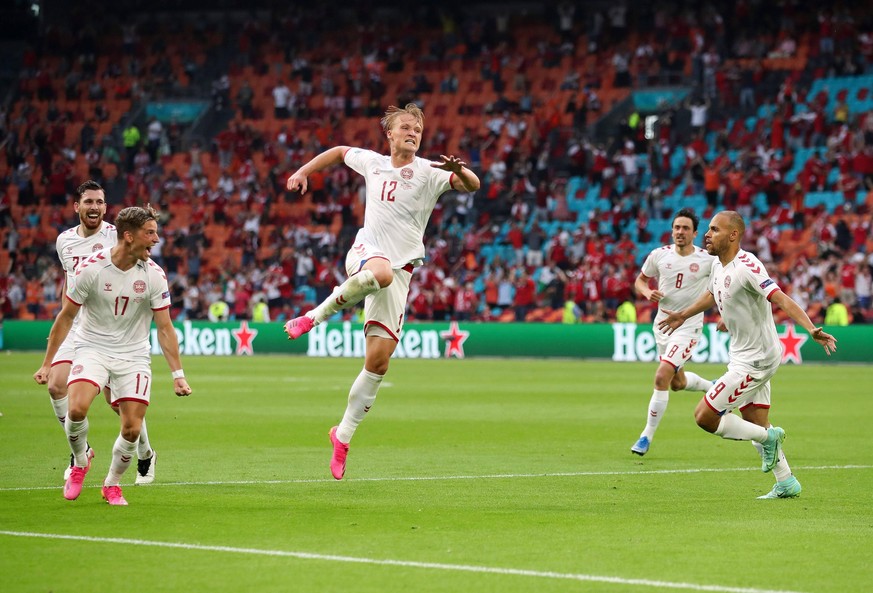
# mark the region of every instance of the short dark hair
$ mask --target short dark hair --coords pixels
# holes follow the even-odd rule
[[[692,209],[688,208],[682,208],[675,214],[672,222],[675,222],[676,218],[682,217],[689,218],[692,222],[693,229],[695,232],[698,230],[699,222],[699,218]]]
[[[121,237],[124,233],[128,231],[132,232],[143,227],[145,223],[151,220],[157,221],[157,213],[153,207],[147,205],[144,207],[128,207],[121,210],[115,218],[115,224],[118,236]]]
[[[93,180],[88,180],[79,185],[76,191],[76,202],[79,202],[85,192],[90,190],[97,191],[103,191],[105,196],[105,191],[100,184]]]

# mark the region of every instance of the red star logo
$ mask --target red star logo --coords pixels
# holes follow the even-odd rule
[[[782,364],[792,361],[796,364],[802,364],[801,346],[808,340],[809,336],[805,334],[800,334],[796,333],[793,325],[787,324],[782,334],[777,334],[781,342],[783,350],[782,359]]]
[[[448,331],[441,332],[440,335],[446,341],[445,358],[453,356],[463,359],[465,356],[463,345],[466,340],[469,336],[471,332],[460,330],[457,322],[452,321]]]
[[[259,331],[255,329],[250,329],[246,320],[243,320],[239,328],[231,331],[237,343],[236,354],[241,355],[245,354],[252,355],[254,354],[253,347],[253,342]]]

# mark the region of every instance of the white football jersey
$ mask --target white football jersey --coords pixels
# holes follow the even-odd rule
[[[752,254],[740,249],[734,260],[724,267],[717,258],[713,266],[709,289],[713,295],[721,315],[730,335],[730,357],[732,362],[758,369],[769,368],[780,364],[782,352],[781,343],[777,334],[769,298],[781,288],[771,279],[762,263]]]
[[[79,315],[81,321],[75,340],[76,347],[86,346],[113,357],[125,360],[135,360],[150,354],[149,334],[154,311],[165,309],[170,306],[170,294],[165,272],[151,260],[137,262],[130,270],[122,271],[112,264],[110,248],[93,255],[79,265],[67,290],[67,298],[81,307]]]
[[[658,290],[665,295],[659,303],[659,309],[654,322],[655,328],[666,315],[661,310],[680,311],[694,303],[707,288],[713,263],[716,258],[703,249],[695,246],[693,253],[683,257],[677,253],[675,245],[668,245],[653,250],[647,257],[642,268],[642,274],[658,280]],[[700,330],[703,325],[704,312],[688,319],[681,328]]]
[[[88,237],[83,237],[77,232],[81,224],[71,228],[59,234],[56,241],[56,248],[59,259],[65,272],[66,280],[66,286],[69,287],[76,269],[79,264],[90,257],[95,253],[107,248],[111,248],[117,244],[117,231],[115,226],[103,221],[100,230]],[[79,323],[78,314],[70,331],[72,333],[76,331]]]
[[[364,227],[359,230],[356,242],[364,242],[379,247],[390,260],[393,268],[398,269],[409,263],[419,265],[425,256],[423,237],[429,219],[439,197],[451,187],[452,173],[431,167],[431,161],[416,156],[411,164],[396,169],[392,166],[390,157],[365,149],[353,148],[346,151],[344,158],[346,164],[365,178],[366,186],[366,200]]]

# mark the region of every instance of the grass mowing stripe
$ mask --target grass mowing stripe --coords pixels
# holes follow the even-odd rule
[[[628,579],[617,577],[494,567],[369,558],[277,550],[269,550],[228,546],[216,546],[119,538],[112,538],[0,530],[0,535],[20,537],[81,541],[96,543],[107,543],[179,549],[294,558],[298,559],[426,569],[567,580],[625,585],[663,589],[674,589],[722,593],[801,593],[796,591],[762,589],[663,581],[644,579]]]
[[[514,474],[459,475],[441,476],[427,476],[354,478],[344,479],[343,482],[383,482],[460,480],[495,479],[518,479],[545,477],[563,477],[657,475],[707,473],[742,472],[753,472],[757,469],[745,467],[743,468],[699,468],[632,471],[602,471]],[[324,478],[320,479],[260,480],[214,481],[154,482],[150,486],[242,485],[298,484],[321,483],[334,483],[334,479]],[[873,465],[843,465],[841,466],[796,466],[796,470],[810,471],[823,470],[873,469]],[[0,487],[0,491],[31,491],[60,489],[62,485],[49,486],[19,487]],[[98,488],[99,484],[85,487]]]

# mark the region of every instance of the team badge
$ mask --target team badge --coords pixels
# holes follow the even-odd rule
[[[111,283],[105,283],[104,287],[104,291],[109,292],[113,291],[112,290],[112,286]]]
[[[71,369],[71,374],[76,375],[80,374],[83,370],[83,366],[81,365],[76,365]]]
[[[690,264],[689,268],[692,273],[695,273],[699,271],[699,264],[695,263],[691,263],[693,264]]]
[[[726,289],[730,287],[731,283],[731,278],[730,276],[726,276],[724,280],[724,286]]]
[[[143,280],[138,280],[134,282],[133,288],[135,293],[140,294],[144,293],[146,289],[146,284]]]
[[[407,167],[404,167],[401,171],[400,173],[401,177],[405,180],[411,180],[414,174],[412,169]]]

